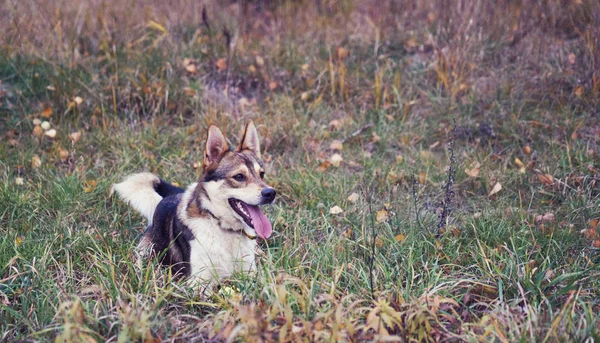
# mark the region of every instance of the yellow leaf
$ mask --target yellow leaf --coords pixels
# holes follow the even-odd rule
[[[89,180],[84,183],[84,191],[85,193],[89,193],[93,191],[96,187],[97,183],[96,180]]]
[[[166,28],[162,25],[155,21],[151,20],[150,20],[147,25],[148,27],[153,28],[163,33],[163,34],[167,34],[168,32]]]
[[[502,190],[502,185],[498,182],[496,182],[496,183],[488,195],[489,196],[491,196],[497,193]]]
[[[578,86],[575,91],[575,95],[580,98],[581,98],[582,95],[584,91],[584,87],[582,86]]]
[[[383,245],[383,240],[381,238],[377,237],[375,240],[375,243],[377,247],[381,248]]]
[[[527,171],[526,170],[524,163],[517,157],[515,157],[515,163],[519,168],[519,172],[523,174]]]
[[[376,220],[378,223],[385,222],[389,220],[391,216],[391,213],[385,208],[382,209],[377,211],[376,214]]]
[[[37,168],[41,166],[42,164],[40,157],[37,155],[33,155],[31,161],[32,168]]]
[[[15,244],[17,247],[21,245],[23,243],[23,239],[22,236],[19,236],[15,238]]]
[[[401,242],[405,240],[406,236],[403,234],[399,234],[395,236],[395,240],[398,242]]]

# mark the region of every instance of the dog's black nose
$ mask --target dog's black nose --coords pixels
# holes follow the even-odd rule
[[[274,200],[276,195],[276,193],[275,189],[271,188],[266,188],[261,191],[261,194],[265,201],[270,202]]]

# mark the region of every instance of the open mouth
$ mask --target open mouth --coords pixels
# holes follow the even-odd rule
[[[270,222],[267,217],[263,214],[258,206],[252,205],[247,204],[240,200],[231,197],[228,201],[230,205],[233,209],[244,221],[247,226],[254,229],[256,233],[260,238],[265,239],[269,238],[272,233],[272,226]],[[254,236],[246,232],[246,233],[249,237]]]

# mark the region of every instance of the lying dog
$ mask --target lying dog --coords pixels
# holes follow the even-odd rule
[[[232,151],[221,131],[214,125],[209,127],[202,167],[203,173],[198,182],[191,185],[185,190],[170,184],[150,173],[133,174],[120,183],[113,185],[113,191],[148,219],[149,224],[138,246],[138,251],[145,257],[149,251],[153,256],[159,256],[162,264],[171,267],[174,275],[181,277],[189,277],[192,282],[209,283],[229,276],[236,271],[254,271],[255,265],[256,236],[266,240],[272,233],[272,225],[257,206],[274,203],[276,191],[264,182],[264,169],[260,154],[259,136],[251,120],[246,126],[239,145]]]

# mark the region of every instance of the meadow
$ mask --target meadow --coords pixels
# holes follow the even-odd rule
[[[600,4],[595,0],[445,0],[199,1],[5,0],[0,5],[0,340],[4,342],[363,342],[480,342],[593,342],[600,339],[600,268]],[[208,124],[217,124],[232,141],[249,118],[255,122],[261,137],[268,182],[278,190],[277,203],[264,210],[273,223],[273,238],[261,242],[257,274],[241,274],[224,281],[209,297],[200,297],[153,261],[133,259],[137,239],[146,226],[141,216],[110,193],[111,185],[133,172],[149,171],[184,187],[198,179]]]

